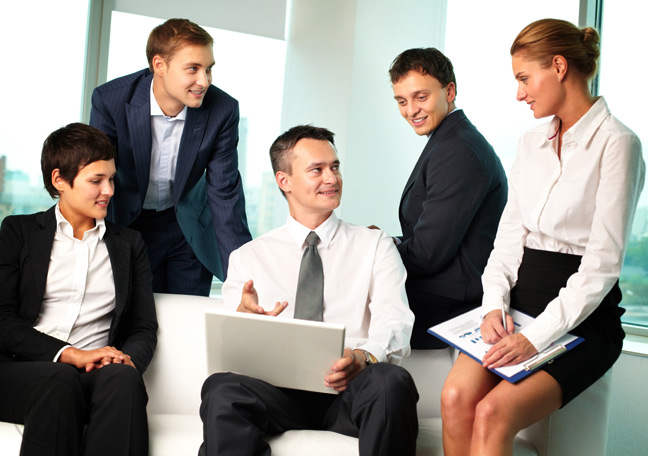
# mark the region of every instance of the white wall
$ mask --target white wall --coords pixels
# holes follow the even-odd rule
[[[411,0],[396,2],[385,0],[293,0],[288,34],[282,125],[283,131],[297,124],[309,123],[328,128],[334,132],[341,161],[344,181],[343,200],[339,215],[347,221],[364,225],[375,224],[392,234],[400,234],[398,206],[402,189],[425,143],[425,138],[419,138],[399,115],[387,73],[392,60],[403,50],[413,47],[443,47],[446,1],[442,0]]]

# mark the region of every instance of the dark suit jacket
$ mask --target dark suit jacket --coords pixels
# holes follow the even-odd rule
[[[38,331],[33,327],[39,315],[45,290],[51,252],[56,229],[56,219],[53,207],[47,211],[29,215],[10,216],[5,218],[0,229],[0,355],[21,360],[51,361],[59,350],[68,343]],[[157,321],[151,285],[152,281],[145,245],[137,232],[107,222],[104,237],[112,267],[115,286],[115,310],[109,333],[109,344],[129,355],[140,373],[144,372],[153,355],[157,340]]]
[[[173,192],[173,197],[177,218],[184,235],[198,258],[207,269],[223,281],[225,277],[230,253],[251,239],[247,225],[243,189],[238,167],[237,151],[239,114],[237,101],[213,85],[208,89],[201,107],[188,109],[179,149]],[[127,226],[137,218],[141,211],[148,187],[152,144],[150,106],[150,87],[154,75],[146,69],[108,82],[98,87],[93,92],[90,124],[106,133],[117,149],[115,191],[109,207],[108,219],[120,225]]]
[[[408,273],[406,285],[410,305],[415,313],[418,327],[428,327],[479,305],[483,294],[481,276],[492,248],[500,217],[507,199],[507,180],[500,161],[490,145],[466,117],[462,110],[458,110],[445,118],[429,139],[405,187],[399,209],[399,216],[403,235],[398,249]],[[430,336],[430,342],[437,340]]]

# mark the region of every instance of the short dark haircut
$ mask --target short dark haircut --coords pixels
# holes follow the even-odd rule
[[[390,79],[392,83],[396,83],[402,79],[409,71],[416,71],[425,75],[429,75],[437,79],[442,87],[446,87],[451,81],[454,85],[456,94],[456,79],[451,61],[441,52],[435,48],[414,48],[403,52],[395,58],[389,70]]]
[[[149,69],[153,72],[153,58],[157,55],[161,56],[165,61],[169,61],[178,49],[187,45],[194,45],[213,46],[213,38],[203,28],[187,19],[173,18],[154,28],[149,35],[146,48],[146,54],[149,65]]]
[[[273,143],[270,148],[270,157],[273,170],[275,174],[279,171],[285,172],[290,175],[292,174],[292,162],[293,156],[292,152],[297,142],[303,139],[311,139],[329,141],[335,148],[334,138],[334,134],[327,129],[310,125],[300,125],[291,128],[279,136]]]
[[[72,123],[51,133],[44,142],[41,157],[41,167],[45,189],[54,198],[59,196],[57,189],[52,185],[52,172],[58,168],[61,177],[72,187],[75,179],[80,169],[96,161],[115,159],[116,152],[108,137],[101,131],[93,127],[80,123]]]

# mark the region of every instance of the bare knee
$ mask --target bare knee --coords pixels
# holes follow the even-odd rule
[[[515,435],[515,431],[513,429],[514,425],[510,411],[506,405],[487,396],[479,402],[475,408],[473,435],[478,439],[483,441],[494,438],[503,441]]]
[[[475,404],[468,389],[452,382],[446,382],[442,390],[441,397],[441,412],[444,420],[469,417],[472,417]]]

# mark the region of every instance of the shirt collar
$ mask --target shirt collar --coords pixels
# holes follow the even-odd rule
[[[185,105],[181,112],[175,117],[171,117],[164,114],[157,101],[154,95],[153,90],[153,80],[150,87],[150,114],[152,117],[157,116],[161,116],[168,120],[172,121],[179,120],[185,120],[187,112],[187,106]]]
[[[331,241],[339,225],[339,221],[333,211],[328,219],[315,229],[311,230],[295,220],[291,215],[287,215],[286,226],[290,234],[297,246],[301,249],[305,242],[306,238],[311,231],[315,231],[320,239],[320,243],[323,247],[327,248]]]
[[[563,143],[570,141],[574,141],[578,143],[587,142],[594,132],[610,114],[609,109],[603,97],[595,97],[595,102],[587,112],[568,130],[563,134]],[[560,120],[555,116],[547,127],[546,136],[548,141],[553,140],[559,132],[560,124]]]
[[[60,211],[59,203],[58,201],[55,207],[56,227],[57,234],[58,233],[65,235],[73,239],[73,230],[71,225],[65,218]],[[85,233],[88,233],[97,231],[99,240],[103,239],[106,230],[105,221],[104,219],[95,219],[95,227]]]

